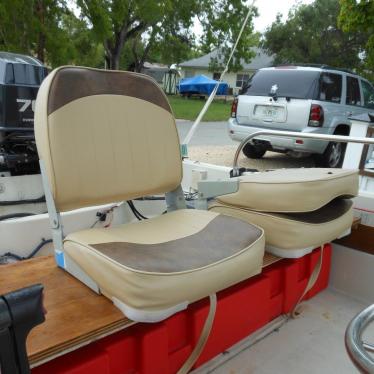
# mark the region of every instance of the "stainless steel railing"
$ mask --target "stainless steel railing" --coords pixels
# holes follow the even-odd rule
[[[364,331],[370,323],[374,323],[374,304],[359,313],[352,319],[347,328],[345,335],[345,343],[347,351],[352,361],[359,370],[364,373],[374,373],[374,358],[367,352],[374,352],[374,346],[362,341],[362,336]]]
[[[240,153],[245,145],[254,138],[262,135],[269,136],[269,135],[274,136],[282,137],[301,138],[310,139],[348,143],[374,144],[374,138],[356,137],[337,135],[313,134],[297,132],[286,131],[268,130],[262,130],[251,134],[240,143],[237,149],[234,157],[233,166],[234,170],[238,168],[238,160]]]

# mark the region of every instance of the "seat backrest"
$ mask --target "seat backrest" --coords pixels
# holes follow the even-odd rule
[[[35,137],[40,159],[44,162],[47,175],[57,209],[63,211],[89,206],[131,199],[152,194],[169,192],[180,184],[182,176],[182,168],[179,145],[179,141],[174,118],[166,96],[153,79],[145,75],[128,72],[102,70],[79,67],[62,67],[51,72],[41,85],[37,96],[35,112]]]

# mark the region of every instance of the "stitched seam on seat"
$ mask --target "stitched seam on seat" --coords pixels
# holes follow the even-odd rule
[[[148,225],[152,224],[152,221],[161,220],[172,215],[180,216],[192,214],[195,210],[187,209],[181,209],[171,212],[170,212],[165,215],[161,215],[156,217],[152,217],[151,219],[147,220],[131,222],[116,226],[113,229],[119,228],[118,229],[133,225],[143,225],[145,228]],[[159,244],[170,241],[175,240],[182,239],[187,237],[198,233],[205,229],[212,221],[221,214],[216,212],[202,211],[197,212],[205,212],[211,216],[209,220],[202,225],[200,224],[195,224],[195,222],[191,222],[190,226],[193,227],[193,232],[187,235],[179,236],[173,239],[163,241],[150,243],[140,243],[131,241],[127,241],[130,243],[145,244]],[[101,227],[103,228],[97,228],[82,230],[79,232],[85,232],[96,231],[101,233],[107,233],[109,229]],[[69,240],[75,242],[80,243],[80,241],[75,239],[71,239],[70,236],[75,234],[74,233],[67,235],[64,241],[68,241]],[[98,243],[90,243],[90,245],[103,243],[101,241]],[[253,226],[261,230],[261,228],[253,224]],[[247,224],[248,222],[241,220]],[[110,239],[108,237],[108,242]]]
[[[355,197],[357,195],[343,194],[338,194],[340,195],[335,195],[329,200],[327,200],[316,208],[312,210],[306,210],[302,211],[298,210],[284,210],[272,213],[278,213],[280,214],[285,213],[304,213],[316,211],[320,209],[335,199],[340,198],[347,196],[347,200]],[[219,199],[221,198],[217,196],[216,200],[220,202],[223,205],[238,207],[244,210],[248,210],[256,212],[270,213],[269,212],[268,210],[250,208],[250,207],[247,208],[242,205],[238,205],[233,203],[229,204]],[[227,196],[233,196],[239,192],[235,193]]]
[[[266,181],[262,182],[260,181],[248,181],[238,179],[243,183],[252,184],[276,184],[274,185],[281,184],[291,184],[310,183],[324,181],[324,180],[329,181],[333,180],[341,179],[354,176],[354,175],[358,175],[358,172],[355,171],[351,173],[344,175],[338,175],[333,177],[329,177],[326,179],[321,177],[320,179],[303,181],[280,181],[276,182]]]
[[[109,261],[115,265],[129,271],[141,274],[150,275],[161,276],[165,276],[180,275],[187,274],[213,267],[238,256],[245,252],[254,246],[263,239],[264,235],[264,230],[260,227],[261,236],[257,239],[250,245],[236,253],[230,256],[210,264],[205,266],[194,269],[177,272],[164,273],[156,272],[148,272],[135,269],[126,266],[114,260],[98,251],[94,248],[88,245],[69,239],[68,239],[63,242],[70,242],[78,245],[88,249],[92,251],[99,256]]]
[[[225,204],[220,202],[220,205],[213,205],[209,207],[209,209],[223,207],[231,209],[235,211],[236,210],[240,210],[247,213],[260,215],[266,217],[270,217],[273,219],[280,221],[285,221],[295,223],[295,222],[302,225],[307,226],[322,226],[326,224],[328,222],[318,223],[309,223],[301,221],[288,219],[289,218],[284,218],[274,215],[272,215],[269,211],[267,215],[266,212],[258,211],[247,209],[240,207]],[[344,214],[329,222],[334,222],[344,217],[352,211],[353,207],[353,204]],[[219,214],[225,214],[223,213],[219,212],[221,213]],[[283,213],[278,213],[281,214]]]

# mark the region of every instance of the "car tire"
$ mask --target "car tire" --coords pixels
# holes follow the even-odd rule
[[[327,147],[325,151],[321,156],[317,158],[317,165],[322,167],[333,168],[341,168],[343,164],[346,147],[345,143],[330,142]]]
[[[263,147],[262,146],[254,145],[247,143],[243,148],[243,154],[247,157],[253,159],[258,159],[262,158],[265,154],[267,150]]]

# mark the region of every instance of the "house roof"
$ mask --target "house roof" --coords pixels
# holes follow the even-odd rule
[[[256,54],[254,58],[252,59],[250,63],[245,63],[244,60],[241,60],[241,65],[243,66],[243,70],[256,70],[261,68],[266,67],[272,66],[273,62],[273,57],[265,53],[262,49],[255,47],[252,48]],[[179,64],[180,67],[201,68],[208,68],[211,60],[211,58],[216,58],[218,55],[218,50],[215,50],[203,56],[183,62]]]

